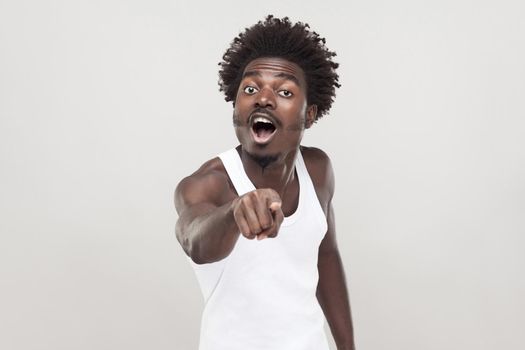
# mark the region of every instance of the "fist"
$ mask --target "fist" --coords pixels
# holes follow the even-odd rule
[[[278,193],[272,189],[258,189],[247,193],[237,198],[233,208],[233,213],[235,221],[242,235],[249,239],[254,239],[255,237],[259,240],[269,237],[273,238],[277,236],[279,229],[284,217],[281,207],[282,202]]]

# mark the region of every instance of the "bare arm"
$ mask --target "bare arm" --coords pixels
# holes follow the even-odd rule
[[[331,332],[337,345],[338,350],[354,350],[355,348],[350,306],[344,270],[335,237],[333,208],[330,202],[328,209],[328,231],[320,246],[318,262],[319,280],[317,291],[317,298],[322,308],[331,330]]]
[[[229,255],[238,239],[239,233],[233,214],[234,203],[236,196],[228,191],[228,183],[226,177],[216,172],[212,171],[205,174],[195,174],[184,179],[179,184],[175,192],[175,205],[179,216],[176,226],[176,235],[179,242],[186,253],[194,262],[200,264],[218,261]]]
[[[280,226],[284,218],[281,208],[281,200],[277,192],[271,189],[257,189],[238,197],[231,188],[226,174],[218,170],[205,165],[194,174],[182,180],[175,191],[175,204],[179,217],[176,226],[176,235],[179,242],[188,256],[196,263],[200,264],[216,262],[228,256],[234,248],[240,233],[248,239],[260,239],[276,237]]]
[[[328,225],[327,232],[319,247],[318,262],[319,279],[316,296],[327,320],[333,336],[339,350],[355,350],[352,319],[344,269],[337,245],[335,229],[335,219],[332,205],[335,183],[333,170],[328,156],[321,150],[310,148],[308,152],[309,156],[309,170],[315,185],[317,194],[326,216]]]

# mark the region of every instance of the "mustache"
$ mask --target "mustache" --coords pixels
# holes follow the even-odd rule
[[[249,115],[247,123],[249,125],[251,125],[255,117],[262,116],[266,117],[272,121],[276,126],[282,126],[282,124],[280,120],[271,112],[264,108],[257,107]],[[243,121],[241,119],[238,114],[237,115],[234,110],[232,119],[234,127],[239,127],[243,125]]]
[[[248,121],[250,125],[251,124],[252,124],[254,118],[259,116],[263,116],[268,118],[269,119],[276,125],[281,126],[281,122],[280,121],[273,113],[266,109],[265,108],[257,107],[250,113]]]

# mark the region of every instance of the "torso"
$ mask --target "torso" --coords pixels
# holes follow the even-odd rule
[[[301,153],[290,170],[297,173],[282,199],[285,218],[279,230],[279,236],[274,239],[252,240],[240,236],[231,252],[225,257],[211,263],[193,264],[206,301],[202,319],[200,349],[245,349],[248,341],[251,349],[296,349],[329,349],[323,329],[324,321],[323,312],[316,296],[319,279],[318,259],[321,245],[328,233],[328,216],[325,209],[329,201],[329,182],[326,174],[330,167],[328,158],[321,150],[301,147]],[[245,165],[231,149],[204,164],[193,176],[198,180],[198,186],[216,205],[225,204],[238,196],[252,191],[256,186],[252,178],[240,167]],[[260,326],[254,329],[253,324]]]

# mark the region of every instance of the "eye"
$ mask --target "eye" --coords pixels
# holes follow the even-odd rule
[[[246,86],[244,89],[244,92],[250,95],[251,95],[257,92],[258,90],[254,87],[250,86]]]
[[[290,91],[286,90],[282,90],[278,92],[279,95],[285,97],[291,97],[293,95]]]

